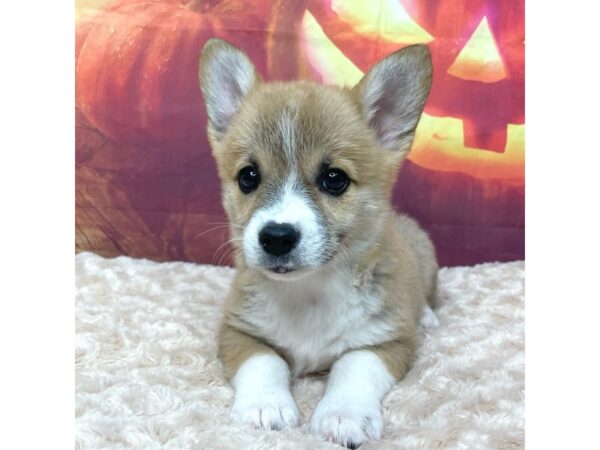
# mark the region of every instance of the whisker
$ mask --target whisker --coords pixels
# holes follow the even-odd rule
[[[227,225],[236,228],[243,228],[243,226],[229,222],[207,222],[207,225]]]
[[[227,228],[227,225],[220,225],[209,229],[194,236],[193,239],[199,238],[205,234],[218,229]]]
[[[235,247],[228,252],[224,253],[219,260],[218,264],[216,265],[221,265],[221,264],[223,261],[228,259],[229,257],[239,251]]]
[[[219,252],[223,250],[227,244],[229,244],[238,241],[243,241],[243,239],[241,238],[232,238],[228,240],[227,240],[220,245],[215,251],[212,256],[211,260],[214,264],[216,258],[219,256]]]

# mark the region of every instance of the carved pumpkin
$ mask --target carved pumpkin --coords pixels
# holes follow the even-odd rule
[[[426,116],[420,128],[421,138],[447,140],[451,145],[440,145],[442,161],[433,161],[433,151],[428,156],[418,149],[414,149],[410,159],[427,167],[438,170],[458,170],[478,176],[498,176],[502,178],[522,178],[523,154],[522,130],[514,127],[524,122],[524,47],[523,2],[500,2],[477,0],[385,0],[370,2],[331,0],[309,0],[307,5],[310,15],[304,18],[314,30],[315,24],[343,55],[361,73],[367,70],[374,61],[391,51],[416,42],[427,43],[431,49],[434,68],[434,77],[431,94],[425,110]],[[472,154],[472,148],[510,153],[506,158]],[[370,19],[369,8],[376,10],[378,19]],[[498,173],[490,173],[490,164],[498,164]],[[485,165],[485,174],[481,169]]]
[[[438,69],[427,111],[435,116],[448,115],[464,120],[465,146],[503,152],[506,146],[507,134],[507,124],[522,124],[524,120],[524,20],[524,1],[501,2],[490,0],[403,0],[406,7],[421,25],[439,37],[430,44],[434,64]]]
[[[227,263],[230,249],[222,245],[228,237],[224,214],[221,205],[218,178],[206,139],[206,117],[198,83],[198,62],[201,48],[207,38],[222,37],[245,49],[263,75],[274,71],[296,73],[297,67],[289,57],[288,41],[280,36],[289,35],[288,11],[298,7],[298,2],[273,5],[265,1],[201,1],[185,4],[177,0],[120,0],[113,2],[102,0],[78,0],[76,12],[76,88],[77,92],[76,129],[76,203],[77,249],[93,251],[108,256],[123,254],[160,260],[188,260],[211,263]],[[267,41],[272,52],[280,48],[282,63],[276,58],[267,59]]]

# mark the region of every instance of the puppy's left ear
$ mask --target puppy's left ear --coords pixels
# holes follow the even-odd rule
[[[429,51],[425,45],[413,45],[404,48],[388,56],[376,64],[353,89],[361,106],[363,116],[375,133],[381,147],[405,154],[410,150],[418,122],[421,115],[430,90],[432,75],[432,66]]]

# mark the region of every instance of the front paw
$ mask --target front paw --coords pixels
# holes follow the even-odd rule
[[[383,427],[383,419],[378,402],[362,402],[350,401],[343,404],[324,398],[317,407],[311,421],[311,432],[318,434],[327,440],[337,443],[354,450],[364,443],[381,438]]]
[[[230,414],[234,421],[258,428],[273,430],[280,430],[288,426],[298,426],[300,422],[300,413],[292,396],[287,392],[277,394],[255,395],[250,398],[236,398]]]

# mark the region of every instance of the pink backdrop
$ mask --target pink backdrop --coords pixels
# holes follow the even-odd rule
[[[375,61],[390,52],[412,43],[426,43],[431,49],[434,66],[434,84],[411,153],[395,187],[394,200],[398,208],[416,217],[433,236],[442,265],[524,259],[524,6],[522,1],[443,0],[305,1],[221,0],[184,2],[177,0],[82,0],[77,2],[76,77],[76,247],[109,256],[123,254],[160,260],[187,260],[210,263],[228,263],[227,235],[217,176],[205,133],[206,117],[197,80],[198,60],[203,43],[212,36],[223,37],[247,52],[265,80],[307,78],[327,83],[354,84]]]

